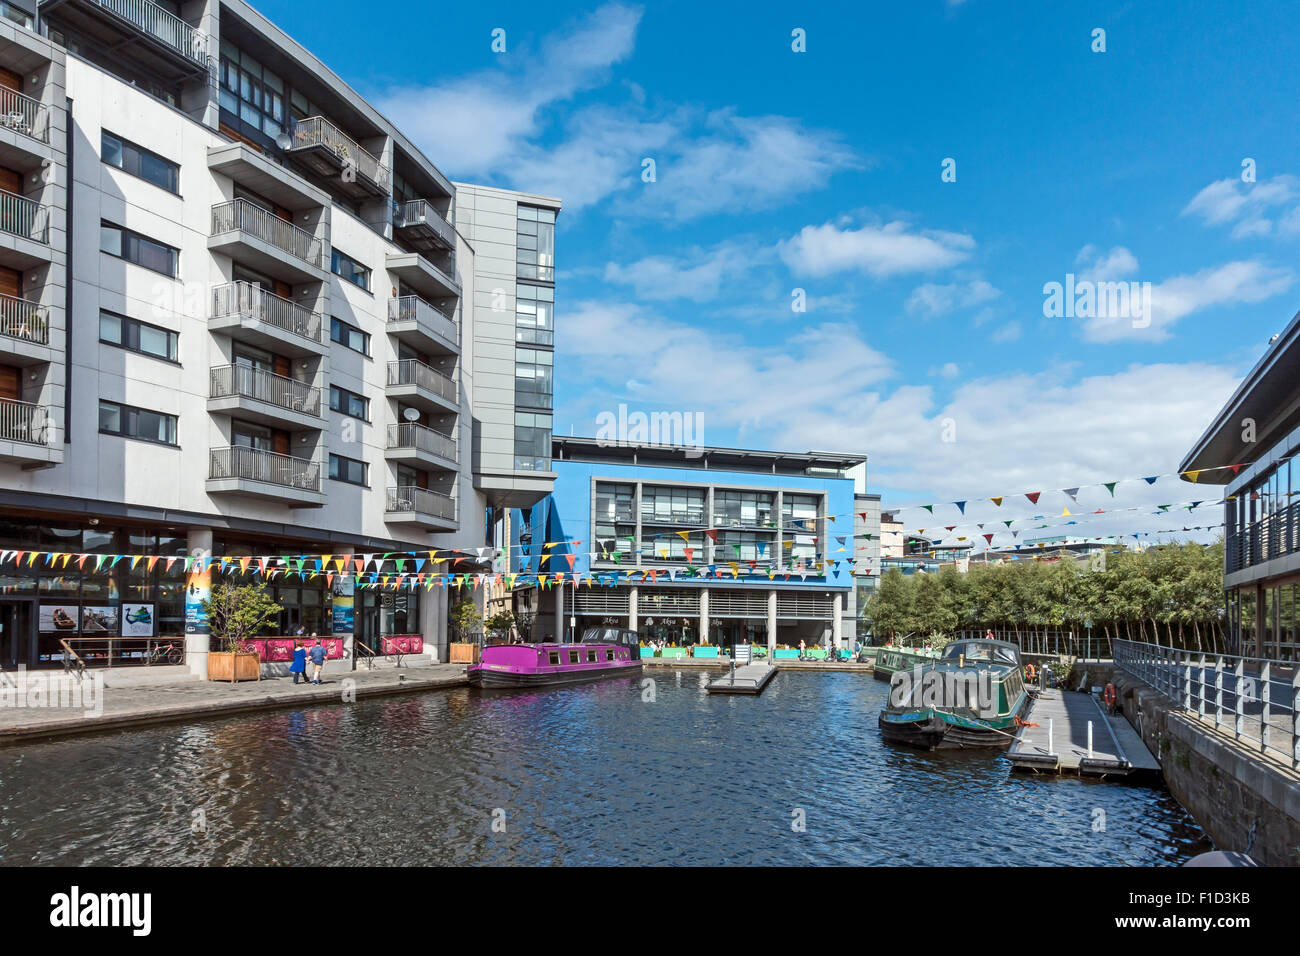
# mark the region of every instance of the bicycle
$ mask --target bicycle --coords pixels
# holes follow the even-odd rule
[[[146,665],[161,664],[181,664],[183,657],[182,649],[174,643],[169,643],[165,645],[156,645],[151,649],[146,657]]]

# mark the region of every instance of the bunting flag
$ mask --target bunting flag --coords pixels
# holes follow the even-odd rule
[[[1041,492],[1035,492],[1031,493],[1025,493],[1025,497],[1032,503],[1037,504],[1038,501],[1041,494]]]
[[[1077,502],[1077,495],[1080,489],[1079,487],[1063,489],[1064,494],[1070,497],[1072,501]]]
[[[967,501],[965,500],[953,502],[958,508],[960,512],[964,515],[965,508]]]
[[[990,501],[994,503],[996,507],[1001,507],[1003,500],[1003,496],[998,496],[989,498]]]

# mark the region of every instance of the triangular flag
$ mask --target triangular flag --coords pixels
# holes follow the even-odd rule
[[[993,502],[996,506],[1001,507],[1003,500],[1003,496],[998,496],[987,499]]]
[[[1033,493],[1026,493],[1025,497],[1033,503],[1037,503],[1040,496],[1042,492],[1035,492]]]
[[[1070,497],[1073,501],[1077,501],[1077,494],[1080,489],[1077,487],[1064,489],[1063,488],[1063,492]]]
[[[965,500],[953,502],[958,507],[960,512],[964,515],[965,504],[968,502]]]

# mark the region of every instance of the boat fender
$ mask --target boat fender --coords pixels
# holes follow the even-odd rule
[[[1107,707],[1109,712],[1113,713],[1114,711],[1117,694],[1116,689],[1113,683],[1108,683],[1103,692],[1103,699]]]

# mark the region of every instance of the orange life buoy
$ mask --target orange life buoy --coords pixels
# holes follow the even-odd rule
[[[1105,687],[1103,693],[1103,699],[1109,709],[1113,710],[1117,696],[1115,687],[1112,683],[1108,683]]]
[[[1032,682],[1035,679],[1037,671],[1034,665],[1031,663],[1026,665],[1026,679]]]

